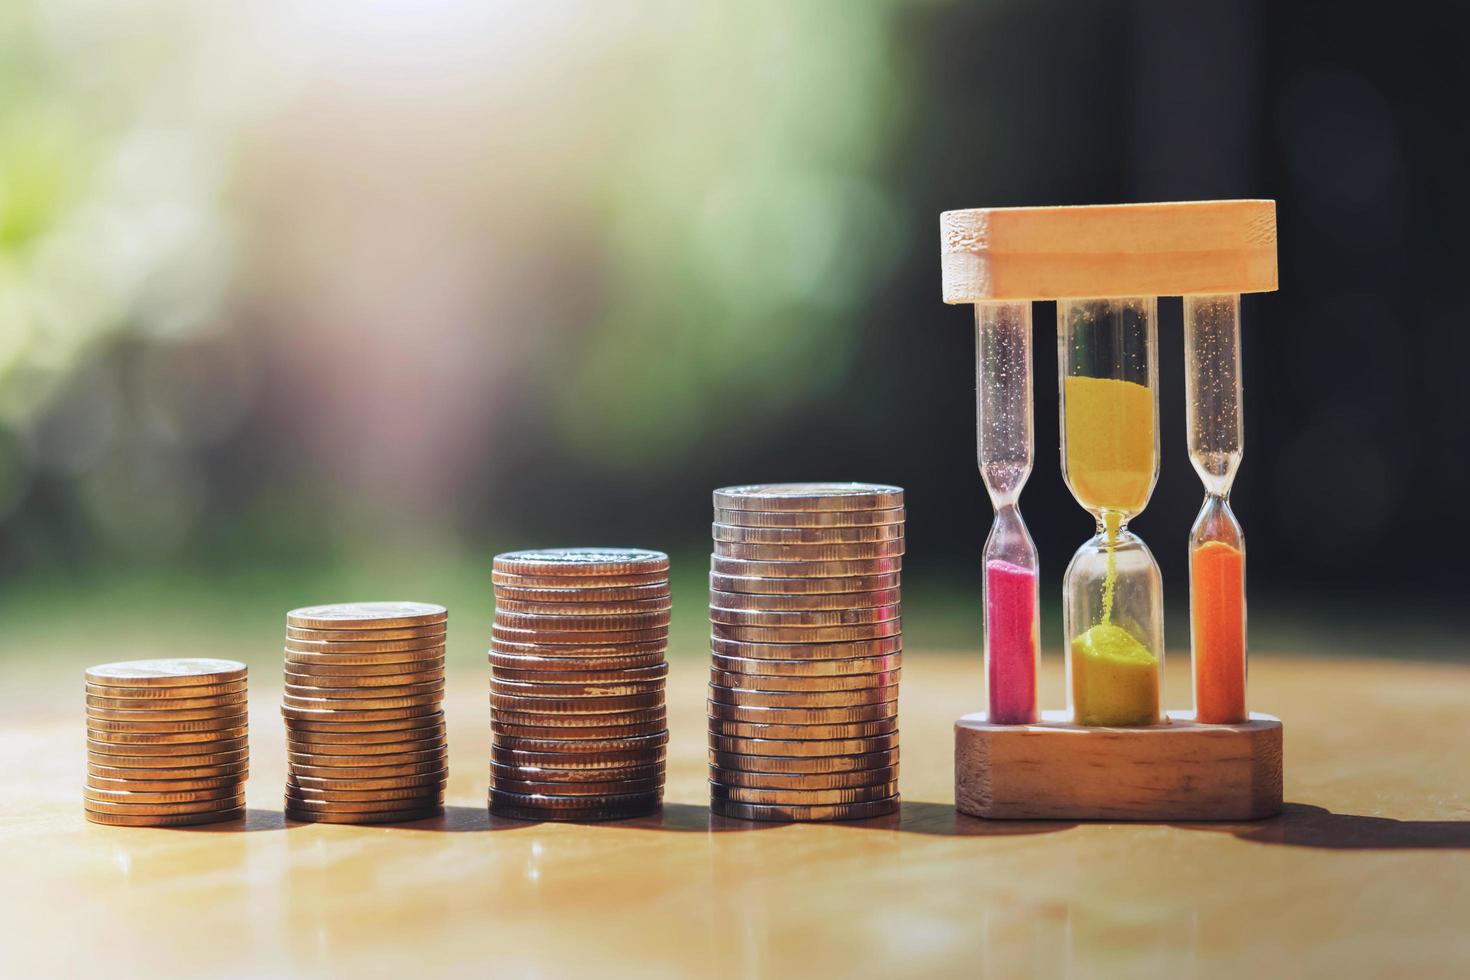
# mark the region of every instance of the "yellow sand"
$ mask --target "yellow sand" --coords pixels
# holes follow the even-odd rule
[[[1155,447],[1153,394],[1147,387],[1133,382],[1104,378],[1069,376],[1064,379],[1067,473],[1072,489],[1083,506],[1094,512],[1115,511],[1131,516],[1141,511],[1147,503],[1155,468]]]
[[[1082,725],[1123,726],[1151,725],[1158,721],[1158,661],[1136,638],[1119,626],[1104,623],[1093,626],[1072,641],[1071,677],[1075,722]]]

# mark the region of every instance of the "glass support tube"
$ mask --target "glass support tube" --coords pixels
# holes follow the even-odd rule
[[[1229,493],[1243,454],[1238,295],[1184,296],[1184,319],[1187,440],[1189,456],[1204,485],[1206,496],[1189,538],[1192,669],[1196,721],[1219,724],[1246,721],[1246,659],[1245,549],[1243,532],[1229,506]]]
[[[1157,478],[1159,463],[1157,385],[1156,298],[1149,297],[1058,300],[1058,359],[1062,428],[1061,451],[1063,475],[1075,499],[1094,517],[1096,533],[1074,556],[1064,578],[1064,627],[1067,638],[1067,685],[1073,720],[1088,726],[1147,726],[1161,721],[1160,698],[1163,655],[1162,575],[1149,549],[1127,526],[1147,505]]]
[[[1039,563],[1037,551],[1018,509],[1018,497],[1031,472],[1034,459],[1032,380],[1031,303],[1023,302],[976,303],[977,454],[980,472],[996,515],[984,549],[984,639],[989,721],[998,724],[1029,724],[1037,721],[1037,680],[1039,653]]]

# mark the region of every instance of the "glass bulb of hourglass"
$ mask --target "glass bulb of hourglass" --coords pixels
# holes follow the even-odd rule
[[[1064,577],[1064,625],[1069,642],[1067,660],[1069,700],[1076,723],[1088,725],[1139,726],[1160,721],[1160,681],[1163,653],[1162,577],[1152,553],[1128,528],[1128,521],[1146,508],[1159,471],[1155,302],[1152,298],[1059,300],[1057,310],[1062,432],[1062,473],[1075,498],[1096,520],[1096,534],[1077,551]]]
[[[1037,552],[1018,510],[1018,498],[1032,469],[1034,452],[1031,380],[1031,307],[1029,301],[976,304],[976,390],[978,466],[996,515],[984,549],[984,638],[989,720],[997,724],[1030,724],[1037,719],[1036,681],[1039,662],[1039,564]]]

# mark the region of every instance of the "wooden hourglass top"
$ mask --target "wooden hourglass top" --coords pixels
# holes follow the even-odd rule
[[[949,304],[1042,299],[1229,294],[1277,290],[1277,236],[1274,200],[1226,200],[1144,204],[966,209],[943,212],[940,217],[943,300]]]

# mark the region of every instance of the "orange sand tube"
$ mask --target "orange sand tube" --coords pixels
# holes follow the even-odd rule
[[[1191,555],[1191,602],[1193,649],[1193,668],[1196,720],[1216,724],[1234,723],[1246,720],[1245,682],[1246,677],[1244,585],[1244,552],[1222,542],[1209,540],[1196,548]]]

